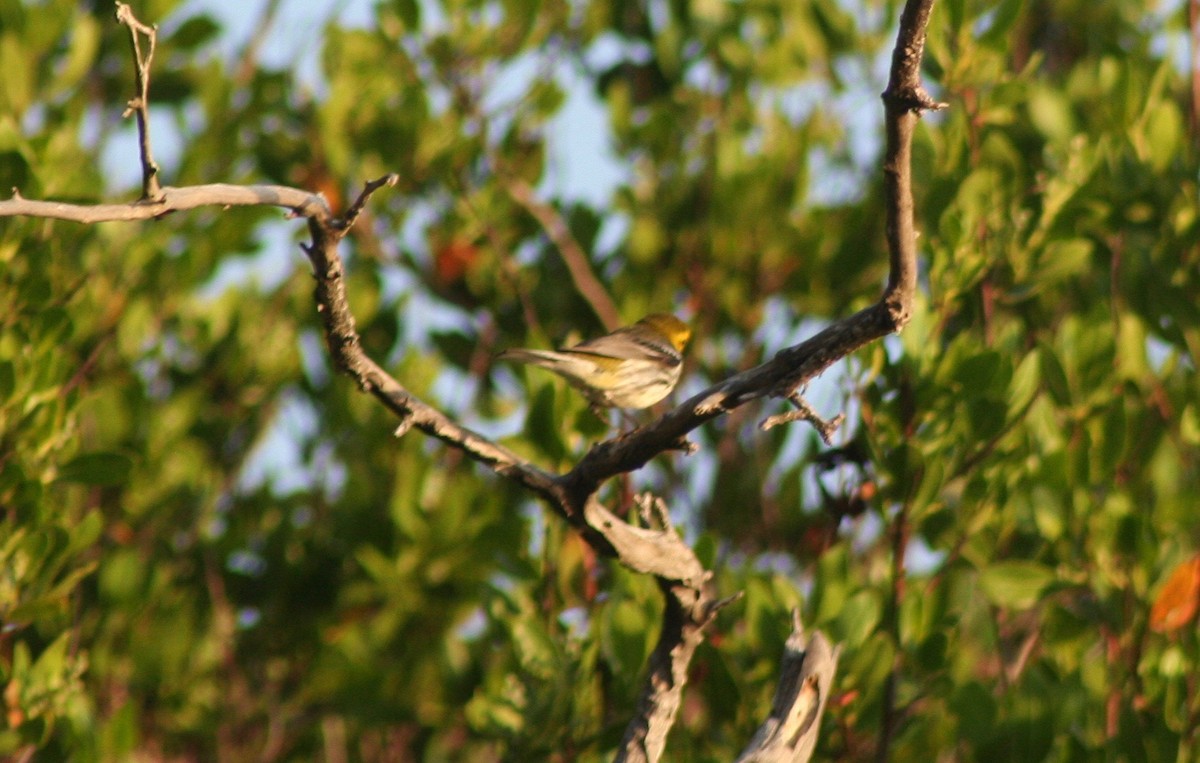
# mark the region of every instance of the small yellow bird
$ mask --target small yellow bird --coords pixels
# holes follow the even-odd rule
[[[540,366],[560,375],[585,396],[594,407],[611,407],[633,409],[647,408],[665,398],[678,383],[682,370],[682,353],[691,336],[691,330],[684,322],[670,314],[651,314],[630,326],[620,328],[609,334],[560,350],[511,349],[502,353],[497,358]]]

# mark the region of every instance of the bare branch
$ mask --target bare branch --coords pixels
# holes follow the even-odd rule
[[[730,378],[702,392],[648,426],[594,447],[571,472],[556,479],[541,471],[529,472],[519,458],[477,435],[461,428],[416,399],[367,357],[361,348],[344,292],[342,263],[333,249],[341,235],[322,197],[282,186],[237,186],[218,184],[185,188],[163,188],[160,201],[88,206],[26,200],[18,196],[0,204],[0,216],[27,215],[84,222],[149,219],[171,212],[206,205],[279,205],[309,218],[314,239],[307,251],[318,279],[318,300],[335,362],[401,417],[413,416],[413,424],[502,473],[523,474],[521,481],[548,497],[565,489],[566,493],[554,501],[577,518],[603,480],[640,467],[655,455],[675,447],[693,429],[709,419],[763,396],[791,397],[793,390],[850,352],[900,328],[908,321],[916,274],[909,146],[915,110],[936,107],[921,88],[916,74],[931,0],[914,0],[905,8],[891,82],[887,91],[889,143],[885,166],[888,193],[889,239],[893,266],[888,288],[881,302],[830,326],[807,341],[778,353],[771,361]],[[352,222],[375,187],[369,184],[346,218]],[[527,185],[515,184],[515,196],[537,203]]]
[[[158,175],[160,169],[153,157],[149,132],[149,98],[150,70],[156,46],[157,27],[142,23],[134,16],[129,4],[116,2],[116,20],[129,28],[135,72],[137,95],[129,101],[123,116],[136,115],[143,179],[142,199],[155,202],[161,201],[162,191]],[[148,49],[143,53],[141,45],[141,36],[148,40]]]
[[[511,451],[452,421],[444,414],[414,396],[366,354],[361,345],[354,318],[347,301],[344,266],[337,252],[337,244],[342,236],[343,225],[325,214],[308,217],[312,243],[303,247],[313,267],[316,284],[315,300],[324,326],[328,346],[335,365],[353,378],[362,390],[375,396],[404,422],[462,451],[499,474],[515,480],[548,500],[556,507],[565,507],[561,491],[552,475],[530,464]]]
[[[512,198],[520,204],[537,220],[559,252],[569,272],[577,290],[592,308],[607,330],[612,331],[622,324],[619,312],[607,291],[592,272],[588,256],[572,234],[561,214],[553,207],[538,200],[529,184],[518,178],[506,179],[506,187]]]
[[[411,416],[407,418],[403,418],[400,423],[393,432],[393,436],[399,439],[403,437],[412,427],[412,423]]]
[[[887,144],[884,161],[887,237],[891,266],[888,284],[879,302],[831,325],[804,342],[780,351],[772,360],[741,373],[695,395],[652,424],[616,439],[597,444],[567,476],[572,491],[589,492],[611,476],[638,468],[704,422],[755,399],[768,396],[791,398],[793,391],[848,354],[888,334],[900,331],[910,321],[917,277],[916,240],[911,182],[911,140],[919,113],[945,106],[932,100],[919,82],[919,69],[932,0],[909,0],[903,11],[888,88],[885,93]]]
[[[637,713],[628,725],[620,748],[614,760],[620,763],[639,763],[659,760],[665,748],[667,736],[677,715],[687,677],[687,670],[696,649],[703,641],[703,630],[715,615],[717,605],[707,592],[673,584],[660,579],[666,601],[659,639],[649,661],[648,672],[638,704]]]
[[[342,235],[346,234],[353,226],[362,212],[368,199],[378,190],[384,187],[394,187],[399,180],[399,175],[393,173],[389,174],[375,180],[366,182],[363,189],[347,211],[341,223]]]
[[[894,314],[898,331],[910,318],[917,277],[916,234],[913,217],[914,204],[911,181],[911,143],[916,123],[922,111],[944,109],[946,104],[933,101],[921,83],[919,73],[933,0],[908,0],[903,10],[887,88],[882,95],[886,113],[885,123],[886,145],[883,165],[887,238],[890,255],[890,271],[888,284],[882,301]]]
[[[648,527],[669,530],[674,528],[665,502],[662,498],[651,493],[647,492],[635,497],[635,504],[638,510],[638,514],[644,524]]]
[[[282,0],[268,0],[262,10],[254,29],[248,37],[236,69],[235,81],[240,85],[248,84],[258,63],[259,54],[264,43],[268,38],[269,32],[275,20]]]
[[[617,558],[630,569],[700,590],[706,585],[711,575],[701,564],[690,548],[673,529],[657,530],[635,527],[609,511],[594,495],[589,495],[585,500],[582,518],[587,530],[598,534],[605,543],[599,550]],[[574,497],[565,490],[562,494],[569,506],[574,506]],[[562,485],[562,477],[555,483]]]
[[[806,421],[814,427],[826,445],[832,445],[832,436],[845,420],[845,415],[840,413],[831,420],[827,421],[820,416],[811,406],[805,398],[797,391],[788,398],[798,410],[771,416],[760,423],[760,429],[765,431],[782,424],[800,420]]]
[[[840,647],[834,647],[820,630],[806,637],[797,611],[794,615],[793,631],[786,644],[781,664],[780,677],[770,715],[738,759],[738,763],[806,763],[811,757],[818,739],[821,718],[830,695],[840,653]]]
[[[166,186],[161,188],[158,200],[141,200],[133,203],[88,205],[24,199],[14,188],[12,199],[0,201],[0,217],[22,216],[55,219],[86,224],[115,221],[136,221],[160,218],[170,213],[210,206],[230,207],[235,206],[276,206],[289,209],[298,216],[310,217],[314,216],[331,217],[331,213],[324,199],[318,194],[285,186],[269,185],[253,185],[245,186],[219,183],[178,188]]]

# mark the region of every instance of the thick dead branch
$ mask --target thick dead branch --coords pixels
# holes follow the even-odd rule
[[[666,603],[664,610],[662,629],[656,646],[650,657],[648,671],[635,715],[626,728],[625,735],[615,760],[621,763],[645,763],[659,760],[665,750],[667,737],[677,715],[687,677],[687,671],[696,649],[703,641],[703,630],[715,615],[717,607],[711,598],[689,587],[672,585],[660,579]]]
[[[821,718],[829,698],[841,648],[834,647],[819,630],[806,638],[797,612],[792,633],[787,642],[781,665],[780,678],[770,715],[738,759],[738,763],[806,763],[811,757],[818,739]]]
[[[313,242],[303,247],[311,262],[316,281],[315,300],[324,328],[328,347],[335,365],[354,379],[362,390],[373,395],[406,424],[461,450],[474,459],[501,475],[515,480],[562,510],[563,501],[554,477],[524,460],[511,451],[458,424],[436,409],[417,398],[363,351],[346,294],[344,266],[336,248],[344,233],[345,223],[330,216],[314,215],[307,218]],[[366,185],[365,194],[388,183],[376,181]]]

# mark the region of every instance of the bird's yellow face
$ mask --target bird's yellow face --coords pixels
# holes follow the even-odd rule
[[[692,333],[690,327],[675,316],[670,314],[651,314],[637,322],[657,332],[668,339],[668,340],[677,351],[682,352],[688,343]]]

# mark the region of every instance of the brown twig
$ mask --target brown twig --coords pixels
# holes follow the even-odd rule
[[[903,504],[896,513],[891,528],[891,594],[887,600],[884,621],[889,635],[897,645],[900,640],[900,613],[903,606],[907,587],[906,564],[907,552],[911,529],[908,519],[908,504]],[[900,721],[902,712],[896,705],[897,690],[900,678],[900,655],[898,651],[886,680],[882,700],[882,717],[880,723],[879,739],[876,750],[876,760],[883,763],[890,759],[891,744]]]
[[[1191,99],[1189,119],[1192,136],[1200,135],[1200,0],[1188,0],[1188,19],[1190,42],[1190,63],[1189,72]]]
[[[592,271],[588,256],[571,232],[562,215],[552,206],[538,200],[531,186],[521,178],[509,178],[504,183],[511,197],[524,208],[542,227],[560,254],[578,292],[588,303],[608,331],[614,330],[623,323],[614,301]]]
[[[341,232],[343,236],[349,232],[361,214],[368,200],[375,192],[384,187],[394,187],[399,180],[399,175],[392,172],[382,177],[365,183],[364,187],[345,214],[341,222]]]
[[[917,279],[916,236],[913,215],[914,206],[911,179],[911,148],[913,131],[921,112],[946,108],[947,104],[934,101],[925,90],[920,80],[920,66],[923,55],[927,25],[934,0],[908,0],[902,12],[897,42],[894,50],[888,85],[884,92],[886,144],[884,164],[886,228],[890,262],[889,281],[882,302],[893,310],[900,328],[907,323],[911,314],[911,302]]]
[[[281,4],[281,0],[269,0],[264,6],[258,20],[245,45],[236,68],[235,82],[242,86],[249,82],[256,68],[260,51],[274,22]]]
[[[129,4],[116,2],[116,18],[119,23],[128,27],[130,31],[137,95],[128,102],[123,117],[127,118],[131,114],[136,115],[143,180],[142,200],[152,202],[161,202],[162,192],[158,175],[160,168],[153,158],[148,123],[150,70],[156,46],[157,27],[142,23],[134,16]],[[148,40],[148,50],[143,53],[141,42],[143,36]]]

